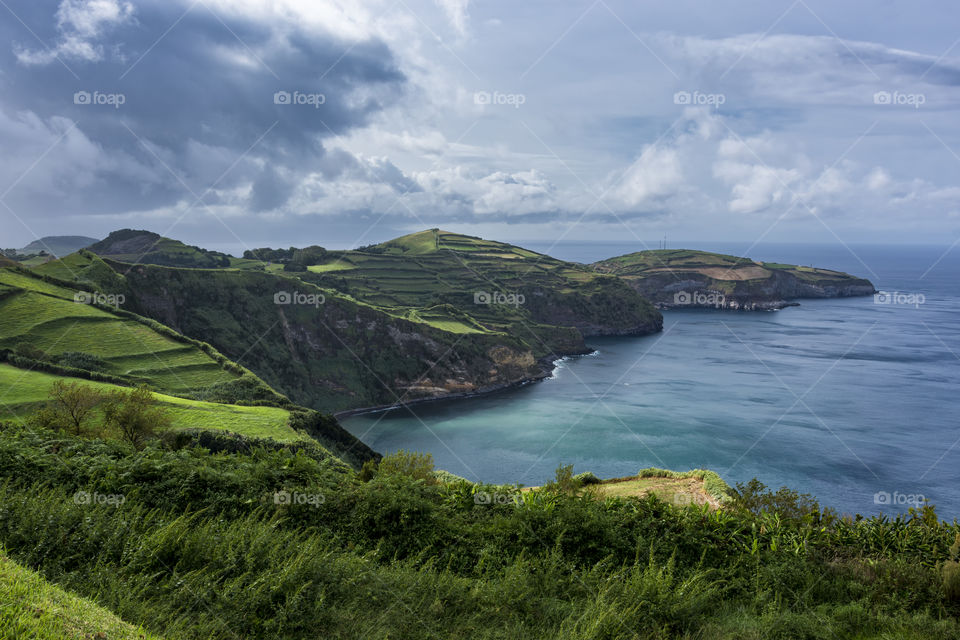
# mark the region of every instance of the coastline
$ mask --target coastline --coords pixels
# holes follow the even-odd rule
[[[540,359],[541,370],[538,375],[509,383],[489,386],[472,391],[452,393],[448,395],[413,399],[405,402],[346,410],[330,414],[338,420],[359,415],[379,413],[407,407],[450,400],[457,400],[490,395],[553,378],[560,367],[560,363],[571,358],[592,355],[598,351],[588,347],[587,351],[562,355],[553,354]]]

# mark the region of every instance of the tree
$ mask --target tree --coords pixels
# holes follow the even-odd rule
[[[90,419],[95,409],[103,402],[104,398],[102,394],[91,386],[74,383],[67,383],[62,380],[56,380],[50,390],[50,397],[47,408],[35,414],[35,421],[48,428],[61,428],[74,435],[84,435],[92,431],[89,426]]]
[[[146,441],[155,435],[156,431],[169,427],[172,421],[167,411],[160,406],[148,387],[141,386],[128,392],[120,391],[111,394],[105,404],[104,414],[107,427],[119,437],[137,448],[142,448]]]

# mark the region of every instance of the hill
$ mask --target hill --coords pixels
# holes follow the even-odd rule
[[[99,241],[95,238],[83,236],[47,236],[32,242],[18,251],[22,254],[39,254],[42,250],[56,257],[62,257],[70,254],[90,246]]]
[[[124,622],[107,610],[90,601],[65,591],[61,588],[46,581],[41,575],[17,565],[0,548],[0,638],[29,638],[33,640],[87,640],[93,638],[109,638],[113,640],[160,640],[156,636]]]
[[[152,232],[140,230],[125,229],[113,232],[105,239],[89,246],[88,250],[100,256],[134,264],[150,264],[196,268],[231,267],[231,257],[223,253],[206,250],[164,237]]]
[[[207,269],[130,264],[94,255],[103,245],[39,267],[39,273],[74,278],[105,291],[124,295],[129,309],[213,345],[230,357],[239,358],[263,379],[299,404],[326,411],[344,411],[486,392],[544,377],[551,370],[550,361],[560,356],[588,352],[583,338],[594,335],[640,335],[661,329],[662,317],[649,303],[616,278],[509,245],[433,230],[357,251],[291,250],[257,250],[236,266]],[[113,246],[143,246],[157,238],[124,232]],[[256,261],[256,254],[278,260],[270,264]]]
[[[456,326],[461,330],[505,331],[528,341],[535,351],[563,351],[563,343],[553,344],[555,327],[573,327],[581,338],[602,335],[645,335],[662,329],[662,318],[644,298],[634,294],[617,279],[601,275],[582,265],[567,262],[505,243],[433,229],[405,236],[381,244],[352,251],[329,251],[323,263],[308,267],[308,271],[297,275],[301,279],[344,291],[371,304],[416,313],[426,322]]]
[[[599,272],[619,276],[635,290],[654,302],[659,308],[706,307],[742,310],[767,310],[781,308],[800,298],[821,298],[872,295],[876,290],[868,280],[832,270],[785,264],[759,262],[746,258],[694,250],[649,250],[629,254],[594,263],[592,267]]]
[[[103,390],[146,384],[172,417],[174,429],[231,431],[247,437],[289,442],[313,439],[355,465],[377,455],[329,418],[317,415],[291,403],[252,372],[230,360],[208,344],[187,337],[159,323],[124,309],[126,299],[122,293],[105,294],[91,288],[80,274],[105,273],[120,278],[92,253],[82,252],[48,264],[36,272],[21,268],[0,268],[0,363],[0,386],[7,390],[0,408],[0,419],[22,419],[44,404],[54,380],[66,378],[81,379]],[[77,282],[71,283],[51,275],[72,271]]]

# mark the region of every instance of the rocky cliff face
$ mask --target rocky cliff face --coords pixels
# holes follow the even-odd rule
[[[259,273],[136,266],[126,276],[127,309],[156,320],[194,338],[205,341],[253,371],[297,403],[330,413],[484,392],[545,377],[544,365],[527,345],[511,335],[482,333],[455,334],[386,314],[381,310],[285,277]],[[585,352],[582,338],[571,343],[571,352]],[[116,264],[116,268],[125,270],[128,265]]]

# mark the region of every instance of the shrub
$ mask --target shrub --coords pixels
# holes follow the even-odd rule
[[[46,352],[30,343],[22,342],[16,345],[13,351],[15,355],[32,360],[43,361],[48,359]]]
[[[62,366],[90,371],[105,371],[108,367],[106,361],[94,355],[82,352],[65,352],[55,357],[55,362]]]
[[[960,533],[958,533],[954,542],[949,551],[949,558],[944,564],[941,570],[942,574],[944,595],[947,601],[954,603],[960,603]]]
[[[602,483],[601,479],[597,477],[594,473],[588,471],[586,472],[580,473],[573,476],[574,481],[578,482],[582,486],[597,484]]]
[[[384,476],[399,475],[422,481],[428,484],[437,484],[438,480],[434,473],[434,464],[432,455],[400,450],[393,454],[385,456],[380,462],[377,468],[377,476]]]
[[[565,465],[560,464],[555,471],[555,479],[543,486],[545,490],[563,493],[572,494],[582,487],[582,483],[573,475],[573,464]]]
[[[733,500],[733,507],[757,515],[764,512],[775,513],[785,519],[795,521],[810,518],[812,514],[821,515],[820,505],[812,495],[799,493],[786,487],[782,487],[775,492],[768,491],[766,485],[755,478],[746,483],[737,483]]]

